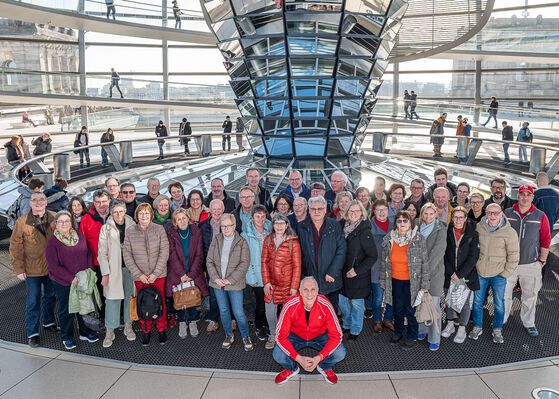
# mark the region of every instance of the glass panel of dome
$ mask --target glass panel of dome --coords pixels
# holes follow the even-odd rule
[[[258,110],[261,117],[289,117],[290,115],[288,103],[288,100],[258,100],[257,103]]]
[[[233,20],[234,19],[227,19],[213,24],[213,29],[217,37],[220,41],[239,37],[239,32],[238,34],[237,28]]]
[[[368,1],[356,0],[346,0],[345,9],[346,12],[352,12],[366,14],[385,14],[391,1],[392,0],[372,0]]]
[[[212,0],[210,1],[205,1],[204,6],[212,22],[216,22],[233,16],[233,13],[230,2],[227,0]]]
[[[286,13],[285,16],[288,35],[306,34],[323,33],[337,34],[338,32],[339,23],[341,16],[340,14],[322,14],[300,12],[296,13]]]
[[[374,63],[374,61],[362,59],[344,58],[339,57],[337,76],[349,76],[362,77],[367,78]]]
[[[239,60],[237,61],[226,61],[223,63],[225,67],[225,68],[232,78],[248,77],[249,76],[247,68],[244,61],[243,60]]]
[[[266,38],[258,39],[242,38],[241,41],[245,50],[247,57],[267,56],[280,55],[285,55],[284,38]]]
[[[237,80],[235,81],[230,81],[230,84],[235,94],[238,98],[249,97],[253,97],[253,94],[251,90],[250,81],[248,80]]]
[[[264,77],[285,76],[287,73],[285,66],[285,57],[279,58],[260,58],[256,59],[252,58],[247,60],[248,68],[252,77],[255,78],[260,77]]]
[[[330,97],[332,91],[333,79],[298,79],[296,80],[292,80],[292,93],[293,97],[302,97],[321,96],[325,96]]]
[[[311,117],[309,116],[327,117],[329,113],[330,109],[330,100],[292,100],[293,108],[293,115],[296,117]]]
[[[247,118],[245,124],[246,133],[251,134],[261,135],[262,133],[258,120],[249,118]]]
[[[349,151],[354,137],[341,137],[337,138],[331,137],[328,140],[327,156],[338,156],[347,154]]]
[[[240,100],[235,100],[236,104],[239,109],[242,116],[258,116],[256,110],[252,101],[250,100],[246,100],[238,101]]]
[[[382,80],[378,79],[374,79],[372,80],[371,80],[365,94],[367,96],[376,96],[381,86],[382,82]]]
[[[265,149],[263,141],[262,136],[254,135],[247,135],[247,139],[253,150],[256,154],[264,156],[266,155],[266,149]]]
[[[370,73],[369,78],[374,79],[380,79],[383,75],[385,70],[388,65],[388,61],[382,60],[376,60]]]
[[[330,132],[330,134],[334,134],[338,135],[345,134],[353,134],[356,128],[359,123],[359,119],[334,119],[332,125]]]
[[[240,32],[243,37],[256,35],[263,36],[261,35],[284,34],[282,15],[270,14],[264,14],[266,15],[254,16],[248,16],[236,17],[236,21],[239,28]]]
[[[221,53],[225,59],[235,58],[243,56],[243,51],[239,41],[237,40],[230,40],[232,41],[222,42],[218,44]]]
[[[344,37],[343,36],[340,46],[339,55],[362,56],[367,56],[369,57],[376,52],[380,44],[380,40],[373,38]]]
[[[377,99],[365,99],[363,103],[363,108],[361,112],[367,115],[371,113],[377,101]]]
[[[303,54],[307,55],[312,54],[335,55],[337,44],[337,40],[313,37],[289,37],[288,40],[290,54]]]
[[[324,138],[295,138],[296,156],[324,156],[325,140]]]
[[[293,4],[292,2],[286,2],[286,11],[295,11],[299,12],[304,11],[308,11],[316,13],[319,12],[332,12],[341,11],[341,6],[338,4],[331,4],[334,2],[330,2],[321,4],[317,4],[314,0],[313,2],[309,2],[305,3],[299,2]]]
[[[290,121],[287,119],[280,119],[276,120],[270,119],[264,119],[262,120],[264,131],[264,135],[291,135]]]
[[[353,144],[352,145],[352,149],[353,151],[357,151],[360,148],[366,137],[366,134],[362,133],[355,135]]]
[[[390,19],[395,19],[397,20],[403,18],[408,6],[408,0],[392,0],[390,6],[390,7],[386,13],[386,17]]]
[[[387,40],[382,40],[375,55],[375,58],[379,60],[388,60],[388,57],[394,45],[394,42]]]
[[[257,97],[274,97],[287,96],[287,80],[252,80],[252,84],[256,93]]]
[[[234,9],[237,15],[243,14],[256,13],[273,12],[277,12],[281,11],[277,8],[277,4],[276,0],[231,0]]]
[[[268,151],[271,156],[291,156],[293,155],[292,151],[293,147],[292,146],[292,142],[290,138],[265,137],[264,136],[264,141],[268,150]]]
[[[329,122],[326,118],[319,119],[315,118],[308,119],[294,119],[293,123],[294,131],[296,136],[301,135],[318,135],[322,136],[326,135],[327,130]]]
[[[357,96],[361,97],[365,91],[368,81],[363,79],[338,79],[336,81],[335,96]]]
[[[366,15],[350,14],[346,14],[342,26],[341,34],[346,34],[351,32],[357,25],[358,29],[358,33],[377,36],[380,36],[386,18],[382,15]]]
[[[335,99],[333,103],[333,107],[332,116],[336,117],[337,116],[344,116],[357,117],[361,108],[362,102],[361,100],[341,100]]]

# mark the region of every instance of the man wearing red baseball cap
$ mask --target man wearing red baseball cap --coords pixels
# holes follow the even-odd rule
[[[534,197],[534,189],[529,185],[521,185],[518,190],[518,203],[505,210],[505,215],[513,228],[518,233],[520,248],[520,259],[518,267],[507,280],[505,291],[505,324],[510,314],[513,289],[519,280],[522,289],[521,300],[522,304],[520,314],[521,320],[529,335],[535,337],[539,334],[535,326],[535,317],[537,297],[542,285],[542,276],[541,269],[545,264],[548,256],[551,239],[549,223],[546,215],[532,204]]]

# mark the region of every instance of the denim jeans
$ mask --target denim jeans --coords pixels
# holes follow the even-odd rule
[[[482,124],[483,126],[488,125],[486,124],[490,122],[489,121],[493,118],[495,122],[495,126],[496,128],[498,127],[498,123],[497,120],[496,115],[489,114],[488,118],[486,122]]]
[[[494,310],[494,318],[492,328],[495,329],[500,329],[503,325],[505,311],[504,300],[505,290],[507,279],[499,275],[489,278],[485,278],[480,275],[479,277],[480,289],[475,292],[472,312],[473,314],[473,322],[475,326],[482,328],[483,324],[483,308],[487,287],[491,286],[493,296]]]
[[[397,336],[403,336],[404,328],[404,316],[407,316],[408,325],[407,326],[407,340],[416,340],[418,333],[418,324],[415,318],[415,310],[411,303],[410,282],[409,280],[399,280],[392,278],[392,288],[394,312],[394,334]]]
[[[249,336],[249,332],[248,321],[243,309],[243,290],[231,291],[226,291],[223,289],[214,289],[218,306],[219,306],[220,316],[226,335],[232,335],[232,329],[231,308],[237,322],[242,337],[244,338]]]
[[[28,338],[39,335],[39,321],[42,310],[42,322],[43,326],[49,326],[55,323],[54,311],[56,300],[53,284],[48,275],[37,277],[27,277],[25,281],[26,291],[26,314],[25,318],[27,334]]]
[[[164,156],[163,149],[165,143],[164,140],[158,140],[158,144],[160,157],[163,157]]]
[[[53,281],[54,290],[58,304],[58,313],[59,325],[61,332],[61,337],[64,342],[73,338],[74,317],[77,317],[80,336],[86,336],[93,333],[84,323],[82,316],[78,313],[69,313],[69,302],[70,286],[64,286]]]
[[[125,267],[122,268],[122,277],[124,293],[124,300],[118,299],[105,299],[105,327],[114,329],[118,328],[120,324],[120,316],[121,302],[124,301],[123,312],[123,316],[124,322],[131,322],[130,317],[130,296],[134,296],[134,284],[129,270]]]
[[[198,307],[191,307],[191,308],[180,310],[176,310],[177,320],[179,322],[194,322],[200,320],[200,313],[198,309]],[[188,314],[188,319],[187,317]]]
[[[291,343],[297,352],[306,347],[310,347],[318,351],[321,351],[327,343],[329,339],[327,332],[307,341],[291,332],[287,338]],[[346,355],[346,350],[341,342],[338,347],[328,356],[323,361],[318,364],[323,370],[327,371],[332,369],[334,365],[344,359]],[[273,352],[273,359],[285,369],[292,371],[297,370],[298,363],[286,354],[280,347],[280,345],[275,345]]]
[[[107,167],[109,163],[108,161],[108,157],[107,153],[103,147],[101,149],[102,165],[107,165]]]
[[[504,162],[510,162],[510,159],[508,151],[510,145],[509,143],[505,143],[503,144],[504,158]]]
[[[80,167],[83,167],[84,163],[84,156],[85,158],[87,163],[87,167],[90,167],[90,160],[89,153],[89,149],[81,149],[83,150],[79,150],[80,163]]]
[[[526,146],[520,145],[519,148],[519,161],[522,162],[528,162],[527,151],[527,150]]]
[[[350,329],[350,334],[355,335],[359,335],[362,330],[363,326],[364,310],[364,299],[350,299],[340,294],[339,297],[339,306],[343,315],[343,329]]]
[[[365,303],[366,309],[373,310],[373,315],[372,322],[379,322],[383,319],[391,322],[393,318],[393,306],[385,303],[384,317],[382,317],[382,308],[384,295],[384,291],[380,285],[380,283],[371,283],[372,288],[372,292],[369,297],[365,299]]]

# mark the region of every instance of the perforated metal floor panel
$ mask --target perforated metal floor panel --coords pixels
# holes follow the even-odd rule
[[[379,372],[413,370],[475,368],[542,358],[559,355],[559,320],[558,313],[559,293],[559,259],[551,254],[549,266],[538,301],[536,324],[541,334],[536,338],[528,337],[519,319],[520,301],[515,295],[512,316],[503,330],[505,341],[503,345],[493,344],[491,335],[492,312],[486,308],[492,308],[491,295],[484,313],[484,332],[478,341],[467,340],[460,345],[443,338],[438,352],[430,352],[425,341],[412,350],[407,352],[388,344],[392,332],[386,331],[381,334],[374,334],[370,320],[366,320],[364,330],[356,342],[350,343],[344,342],[348,356],[334,368],[340,373]],[[115,341],[111,348],[102,348],[102,339],[93,344],[77,340],[78,346],[74,351],[82,354],[142,364],[218,369],[277,372],[281,368],[272,360],[271,351],[264,350],[264,343],[253,338],[255,350],[249,353],[244,352],[238,332],[235,337],[236,341],[230,350],[221,350],[221,344],[224,334],[221,328],[212,337],[205,334],[206,322],[199,322],[200,336],[196,338],[178,339],[178,328],[168,329],[168,343],[162,346],[158,344],[156,332],[152,332],[152,344],[148,347],[141,347],[139,340],[131,343],[125,339],[121,331],[117,332]],[[10,266],[7,244],[5,239],[0,245],[0,339],[18,343],[26,343],[24,312],[25,306],[25,287],[14,276]],[[41,346],[64,351],[59,334],[41,331]]]

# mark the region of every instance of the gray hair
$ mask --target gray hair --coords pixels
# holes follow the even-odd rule
[[[307,199],[301,196],[300,196],[296,198],[295,198],[293,202],[293,206],[295,203],[295,201],[304,202],[305,205],[308,205],[308,203]]]
[[[346,184],[348,183],[348,178],[346,174],[342,171],[338,171],[340,170],[336,171],[331,175],[331,179],[332,178],[336,175],[339,175]]]
[[[437,191],[439,191],[444,190],[447,194],[447,195],[450,199],[450,195],[451,196],[449,191],[447,187],[436,187],[433,191],[433,195],[435,195]]]
[[[502,209],[500,205],[496,203],[491,203],[487,205],[486,210],[486,212],[489,208],[490,207],[494,207],[494,206],[498,207],[499,211],[502,211]]]
[[[160,186],[160,181],[159,179],[155,177],[150,177],[152,178],[149,178],[147,182],[149,186],[150,181],[151,182],[152,181],[156,181],[158,185],[159,184]]]
[[[536,178],[536,182],[542,184],[549,184],[549,177],[547,173],[543,171],[541,171],[537,173]]]
[[[113,179],[118,183],[116,184],[120,185],[120,180],[117,178],[112,176],[108,176],[110,177],[106,178],[104,185],[107,186],[107,185],[109,181],[109,180]]]
[[[291,236],[296,236],[296,234],[293,230],[291,226],[291,224],[287,216],[284,215],[278,212],[279,213],[276,213],[272,219],[272,232],[275,233],[274,224],[276,221],[280,220],[285,222],[287,226],[285,234]]]
[[[57,212],[54,219],[55,223],[56,223],[61,216],[68,216],[72,222],[73,219],[72,216],[70,212],[66,210],[61,210]]]
[[[340,202],[342,198],[346,197],[349,198],[350,201],[353,200],[353,195],[348,191],[342,191],[336,195],[335,204],[335,208],[339,208],[339,202]]]
[[[33,192],[30,197],[30,198],[34,196],[35,194],[35,196],[39,196],[45,200],[47,200],[47,199],[46,195],[42,192]]]
[[[163,194],[160,194],[154,199],[153,204],[153,208],[156,209],[158,208],[159,203],[163,200],[167,200],[169,204],[169,208],[171,208],[171,199],[167,196]]]
[[[317,197],[313,197],[309,198],[308,202],[308,206],[311,207],[313,203],[319,203],[325,207],[327,207],[327,202],[323,196],[315,196]]]
[[[93,200],[94,200],[103,196],[106,196],[109,200],[111,197],[109,193],[106,189],[98,189],[100,190],[96,190],[93,195]]]
[[[219,204],[224,210],[225,208],[223,201],[220,199],[212,199],[214,200],[210,201],[209,206],[211,209],[212,205],[213,204]]]
[[[299,290],[301,290],[303,285],[305,281],[313,281],[316,286],[318,289],[318,283],[316,279],[312,276],[307,276],[303,278],[302,278],[300,282],[300,286]]]
[[[469,198],[470,198],[470,202],[472,198],[477,197],[483,201],[485,201],[485,199],[481,193],[476,193],[478,192],[471,194]]]
[[[126,209],[126,204],[123,199],[118,198],[117,199],[113,199],[110,204],[109,210],[112,215],[112,213],[114,208],[118,207],[122,207],[125,211]]]

